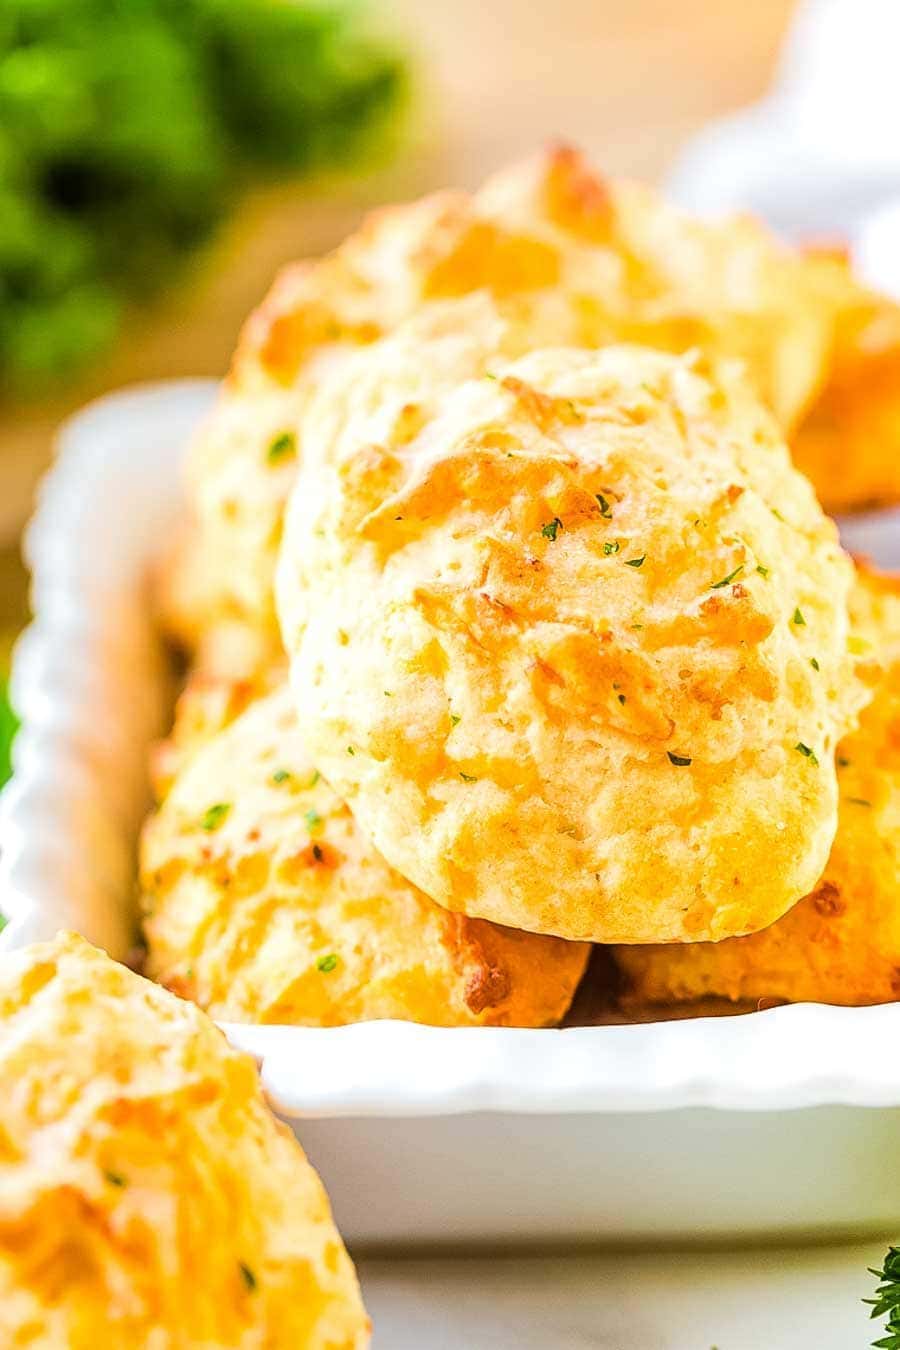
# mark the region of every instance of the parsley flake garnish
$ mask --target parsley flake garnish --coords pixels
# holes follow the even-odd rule
[[[792,623],[797,626],[806,626],[806,621],[799,607],[796,607],[792,618]]]
[[[467,774],[461,770],[458,775],[464,782],[469,783],[474,783],[478,781],[477,777],[472,775]]]
[[[486,371],[483,377],[493,381],[497,381],[499,379],[498,375],[492,372],[488,372]]]
[[[309,782],[307,786],[311,788],[315,786],[319,781],[321,776],[319,771],[316,768],[312,773]]]
[[[674,766],[685,767],[692,764],[692,757],[680,756],[670,751],[667,751],[667,757]]]
[[[239,1271],[245,1286],[248,1292],[254,1292],[257,1288],[257,1279],[252,1269],[241,1260],[238,1264]]]
[[[612,515],[611,507],[605,496],[601,493],[596,493],[596,499],[600,507],[601,517],[605,519],[611,519]]]
[[[347,753],[352,756],[355,756],[355,750],[353,746],[348,745],[346,748]]]
[[[617,697],[620,704],[623,705],[626,703],[626,696],[620,692]]]
[[[204,831],[211,832],[216,830],[223,822],[227,816],[231,808],[231,803],[216,803],[208,808],[205,812],[201,820],[201,827]]]
[[[604,543],[604,555],[609,556],[618,553],[620,546],[619,541],[608,541]]]
[[[810,760],[813,765],[818,766],[819,761],[813,749],[804,743],[799,742],[794,746],[795,750]]]
[[[317,959],[316,966],[317,970],[322,973],[330,973],[335,969],[338,963],[338,957],[336,953],[330,953]]]
[[[319,812],[314,808],[310,808],[305,813],[305,820],[310,831],[311,831],[322,825],[322,818]]]
[[[711,589],[718,589],[723,588],[731,583],[744,569],[744,565],[742,562],[732,571],[719,581],[711,584]]]
[[[768,578],[770,570],[768,567],[761,564],[757,564],[756,568],[756,572],[765,578]]]
[[[853,762],[845,756],[838,755],[836,761],[838,768],[844,768],[849,767]]]
[[[123,1188],[127,1186],[127,1179],[121,1174],[111,1170],[104,1170],[104,1177],[109,1184],[118,1188]]]
[[[814,658],[810,658],[810,664],[812,668],[816,671],[820,671],[820,665],[816,657],[812,657]]]
[[[870,800],[858,797],[852,797],[852,796],[845,799],[848,803],[858,805],[864,807],[871,807],[872,803]]]
[[[9,921],[6,915],[0,913],[0,934],[7,925]]]
[[[270,442],[267,453],[267,458],[269,463],[279,462],[283,459],[294,456],[296,452],[296,435],[290,431],[283,431]]]
[[[552,541],[556,540],[558,532],[562,527],[562,522],[558,517],[554,517],[552,520],[544,524],[541,529],[541,534]]]
[[[641,555],[640,557],[628,560],[625,560],[625,565],[635,568],[640,568],[645,561],[646,555]]]
[[[271,777],[271,781],[275,784],[281,784],[289,780],[292,776],[290,771],[282,768],[275,771]]]
[[[450,717],[451,724],[454,726],[458,725],[461,720],[461,716],[451,712]]]
[[[316,862],[321,862],[324,856],[322,848],[318,843],[314,843],[312,847],[312,853]]]

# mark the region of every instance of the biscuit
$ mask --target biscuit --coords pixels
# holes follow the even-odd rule
[[[197,752],[253,703],[285,682],[286,669],[283,661],[279,664],[265,666],[254,673],[237,678],[229,678],[211,673],[212,667],[201,666],[190,671],[176,702],[173,724],[167,737],[152,747],[150,757],[150,775],[155,797],[159,801],[167,795],[176,779],[184,773],[187,765]]]
[[[360,1350],[369,1345],[369,1325],[352,1265],[334,1226],[324,1190],[291,1132],[269,1114],[252,1060],[232,1050],[205,1014],[117,964],[73,934],[3,956],[0,966],[0,1139],[0,1340],[4,1346],[66,1347],[70,1350],[189,1350],[201,1346],[227,1346],[237,1350]]]
[[[587,960],[588,946],[514,931],[444,911],[386,865],[364,837],[349,812],[314,769],[299,739],[290,692],[284,687],[254,705],[194,754],[144,834],[142,851],[147,973],[225,1021],[331,1025],[381,1018],[399,1018],[436,1025],[548,1025],[560,1021],[571,1002]]]
[[[859,729],[840,742],[837,757],[840,798],[838,830],[828,864],[815,889],[778,922],[755,935],[709,944],[615,948],[615,960],[627,980],[622,1002],[627,1007],[681,1003],[711,996],[737,1001],[813,1001],[843,1005],[878,1004],[900,998],[900,870],[900,586],[896,579],[863,577],[854,607],[858,634],[865,635],[872,620],[881,625],[880,646],[889,663],[871,704],[862,712]]]
[[[777,428],[734,368],[634,347],[539,351],[510,364],[487,332],[479,377],[452,383],[477,362],[478,326],[429,341],[424,316],[366,352],[312,404],[303,428],[307,454],[288,512],[278,578],[279,607],[302,733],[315,761],[387,861],[438,902],[454,910],[537,932],[598,941],[662,941],[724,937],[763,928],[810,889],[825,865],[836,827],[835,745],[867,697],[848,652],[847,597],[854,573],[808,483],[792,466]]]
[[[832,512],[851,512],[900,502],[900,306],[860,285],[853,277],[846,257],[813,253],[811,262],[821,289],[823,306],[833,315],[832,345],[821,389],[791,440],[795,462],[813,481],[826,508]]]
[[[802,434],[803,459],[826,503],[886,495],[898,456],[898,437],[866,439],[874,423],[890,431],[881,403],[853,401],[854,417],[837,417],[833,406],[848,378],[855,392],[864,387],[856,377],[859,324],[849,322],[861,291],[831,259],[805,257],[780,245],[761,225],[746,216],[715,223],[690,218],[641,185],[603,180],[574,149],[557,147],[494,177],[475,196],[449,191],[373,214],[338,250],[317,262],[288,266],[246,325],[218,405],[196,440],[189,458],[187,485],[193,523],[189,539],[167,573],[163,605],[175,634],[193,649],[207,628],[242,621],[277,649],[272,587],[285,501],[304,450],[299,428],[310,393],[355,351],[393,330],[405,317],[435,302],[480,293],[529,335],[526,349],[562,342],[591,347],[627,340],[681,353],[697,346],[711,355],[742,358],[757,390],[789,432],[801,423],[826,385],[827,403]],[[836,385],[827,384],[839,314],[848,335]],[[849,483],[856,471],[841,446],[852,430],[853,462],[885,482]],[[887,315],[900,315],[897,307],[878,301],[882,329]]]

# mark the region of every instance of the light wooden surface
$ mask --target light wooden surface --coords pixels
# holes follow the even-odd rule
[[[322,252],[352,228],[367,205],[424,191],[445,183],[472,186],[495,167],[555,136],[581,142],[610,172],[659,177],[684,139],[707,119],[757,97],[766,84],[793,0],[599,0],[394,0],[380,4],[385,21],[405,36],[419,64],[420,92],[407,149],[389,169],[354,183],[262,194],[247,202],[203,259],[153,311],[134,314],[117,354],[78,386],[35,407],[0,410],[0,542],[9,540],[27,511],[37,473],[48,458],[53,428],[68,411],[100,392],[132,381],[173,375],[218,373],[224,369],[241,319],[262,294],[279,264],[292,257]]]

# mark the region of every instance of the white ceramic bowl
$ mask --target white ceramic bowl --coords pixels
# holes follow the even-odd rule
[[[333,1029],[227,1026],[230,1038],[257,1056],[271,1101],[298,1129],[329,1187],[339,1221],[350,1239],[369,1243],[650,1239],[787,1234],[858,1234],[888,1231],[900,1213],[900,1055],[900,1006],[847,1010],[799,1004],[742,1017],[561,1030],[437,1029],[387,1021]],[[155,552],[176,524],[181,509],[178,473],[185,437],[214,394],[210,381],[136,387],[93,404],[67,425],[27,540],[36,618],[16,651],[12,691],[23,722],[15,748],[15,777],[0,801],[0,905],[11,916],[0,946],[15,946],[70,926],[122,957],[132,941],[135,837],[147,803],[145,768],[148,742],[165,728],[171,696],[165,659],[151,628],[145,581]]]

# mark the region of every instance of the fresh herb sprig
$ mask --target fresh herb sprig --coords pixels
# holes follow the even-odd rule
[[[874,1350],[900,1350],[900,1247],[891,1245],[888,1250],[881,1269],[870,1268],[870,1272],[880,1281],[874,1298],[864,1299],[865,1303],[871,1305],[871,1319],[887,1317],[885,1328],[886,1335],[873,1343]]]

